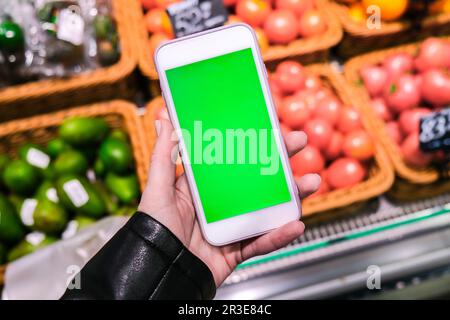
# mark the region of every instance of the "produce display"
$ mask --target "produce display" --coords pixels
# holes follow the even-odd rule
[[[370,15],[374,14],[375,11],[371,9],[371,6],[378,6],[381,20],[385,22],[393,22],[408,18],[413,18],[418,15],[426,14],[431,15],[443,13],[450,13],[450,1],[448,0],[425,1],[403,0],[343,0],[339,1],[336,1],[348,5],[348,14],[354,23],[358,23],[365,24],[365,23]]]
[[[322,177],[322,185],[316,195],[337,189],[351,187],[363,181],[367,176],[367,171],[375,152],[375,144],[371,136],[364,130],[360,114],[351,106],[344,104],[332,89],[318,77],[305,71],[302,65],[294,61],[283,61],[270,76],[269,80],[282,131],[301,130],[308,135],[308,144],[304,149],[291,158],[291,167],[295,176],[300,176],[310,173],[319,173]]]
[[[12,85],[46,78],[59,77],[64,77],[105,66],[111,65],[118,61],[120,52],[115,22],[112,13],[110,0],[25,0],[7,1],[3,0],[0,9],[0,87]]]
[[[133,153],[127,133],[119,129],[111,129],[106,121],[101,118],[70,117],[66,119],[58,129],[58,135],[44,145],[25,143],[15,151],[16,157],[0,153],[0,210],[1,214],[0,233],[0,265],[5,259],[9,262],[54,242],[60,238],[68,238],[84,227],[107,215],[130,215],[135,212],[140,193],[139,183],[135,173]]]
[[[425,168],[433,162],[442,162],[446,160],[442,152],[426,153],[419,148],[419,124],[420,118],[434,111],[438,111],[450,105],[450,78],[447,71],[450,66],[450,41],[437,38],[429,38],[422,43],[416,56],[408,52],[399,51],[386,56],[381,63],[373,65],[366,65],[360,71],[361,83],[366,89],[371,99],[370,106],[374,111],[386,124],[386,129],[392,140],[397,144],[405,162],[409,165],[418,169]]]
[[[450,106],[450,39],[437,37],[450,28],[450,21],[437,20],[434,32],[422,25],[414,31],[420,39],[436,34],[421,43],[416,52],[391,49],[381,60],[371,60],[357,69],[355,78],[339,87],[331,76],[317,71],[320,66],[301,65],[318,59],[306,59],[291,47],[307,47],[312,55],[327,51],[342,38],[341,23],[347,33],[334,52],[333,60],[339,64],[347,57],[366,51],[410,41],[415,34],[405,27],[409,22],[420,23],[419,19],[450,14],[450,0],[423,1],[415,0],[299,0],[222,0],[228,12],[228,23],[245,22],[254,28],[264,61],[270,61],[269,82],[281,130],[285,134],[295,130],[304,131],[308,137],[308,145],[289,160],[296,179],[308,173],[318,173],[322,178],[321,188],[303,205],[305,215],[351,206],[384,193],[393,185],[395,160],[387,156],[393,149],[384,145],[385,140],[391,141],[404,167],[434,174],[432,178],[414,182],[404,175],[396,182],[428,184],[444,180],[434,166],[448,163],[448,155],[441,151],[424,153],[419,146],[419,122],[421,117]],[[81,229],[106,216],[127,216],[135,213],[147,168],[137,159],[149,157],[156,135],[147,134],[145,151],[138,151],[132,129],[127,133],[97,114],[89,117],[68,117],[51,132],[51,139],[44,143],[14,142],[12,151],[8,141],[0,139],[0,266],[55,242],[73,236]],[[120,44],[112,4],[116,0],[0,0],[0,90],[15,90],[7,87],[41,79],[60,78],[60,89],[50,84],[46,93],[21,90],[30,94],[18,102],[35,106],[35,113],[46,112],[48,97],[52,92],[71,92],[52,98],[57,101],[83,95],[86,88],[92,88],[99,98],[118,87],[129,89],[116,74],[100,81],[103,90],[97,89],[98,82],[65,88],[67,77],[114,64],[130,54],[132,62],[126,64],[128,77],[136,66],[137,54],[142,73],[154,81],[157,75],[145,71],[141,64],[141,55],[153,53],[157,46],[175,37],[166,8],[183,0],[137,0],[116,13],[122,40]],[[151,123],[146,130],[154,130],[154,119],[168,118],[163,98],[152,100],[143,121]],[[13,92],[1,112],[8,119],[29,114],[25,107],[19,112],[10,105],[17,95]],[[398,26],[391,30],[369,29],[366,24],[375,8],[379,9],[382,26]],[[122,24],[122,13],[125,21],[135,13],[142,32],[135,40],[135,23]],[[339,29],[339,36],[334,43],[324,42],[329,32]],[[130,51],[121,30],[124,24],[132,39]],[[348,86],[357,88],[355,96],[348,98]],[[183,173],[183,167],[179,158],[176,168],[178,176]],[[342,12],[353,29],[346,28],[344,19],[335,12]],[[41,97],[44,102],[32,104],[34,96]],[[362,91],[370,100],[359,99]],[[384,136],[379,134],[378,125],[385,130]],[[152,58],[147,55],[145,61],[151,65]],[[137,117],[131,106],[131,117]]]
[[[244,22],[252,26],[256,32],[259,44],[263,54],[272,45],[285,45],[297,39],[304,38],[308,38],[324,34],[327,30],[328,26],[326,19],[318,9],[317,4],[315,0],[276,0],[272,1],[264,0],[224,0],[224,3],[227,7],[229,11],[228,23]],[[170,20],[165,10],[167,6],[180,1],[176,0],[141,0],[142,6],[146,10],[145,17],[146,28],[150,35],[149,42],[152,53],[157,46],[166,41],[173,38],[173,32]]]

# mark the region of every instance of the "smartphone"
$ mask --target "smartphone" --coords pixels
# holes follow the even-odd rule
[[[214,29],[171,41],[160,46],[155,52],[154,58],[169,116],[179,140],[179,149],[201,229],[206,240],[213,245],[220,246],[266,233],[300,217],[301,207],[297,188],[293,177],[268,83],[267,74],[254,32],[248,25],[239,23]]]

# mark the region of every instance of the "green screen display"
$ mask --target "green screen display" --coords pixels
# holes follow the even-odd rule
[[[261,85],[251,49],[246,49],[166,70],[166,74],[196,183],[207,222],[214,222],[290,201],[291,197],[274,136]]]

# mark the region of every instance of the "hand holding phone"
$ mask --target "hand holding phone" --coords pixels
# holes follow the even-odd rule
[[[160,82],[169,115],[178,135],[180,149],[188,184],[204,238],[213,245],[223,245],[259,235],[280,227],[290,221],[299,220],[301,210],[297,187],[292,174],[267,80],[266,70],[261,58],[255,35],[250,27],[243,24],[237,24],[208,31],[163,44],[155,53],[155,62],[160,78]]]
[[[265,254],[284,247],[302,234],[304,229],[303,223],[297,220],[288,223],[279,228],[261,236],[224,246],[213,246],[206,241],[200,229],[199,222],[196,218],[190,191],[186,178],[184,174],[177,179],[175,173],[175,164],[171,161],[173,148],[178,144],[173,139],[173,128],[168,120],[159,120],[159,135],[153,153],[148,182],[139,205],[139,211],[147,213],[171,230],[186,247],[206,264],[212,272],[217,287],[225,280],[239,263],[255,256]],[[320,182],[320,175],[306,175],[297,181],[299,192],[302,199],[318,189]],[[287,150],[291,156],[301,150],[307,141],[304,134],[297,132],[291,132],[285,138]]]

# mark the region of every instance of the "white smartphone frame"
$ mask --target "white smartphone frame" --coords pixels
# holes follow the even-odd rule
[[[185,143],[182,136],[178,134],[180,153],[183,161],[185,172],[201,229],[206,240],[212,245],[219,246],[261,235],[279,227],[291,221],[301,219],[301,205],[296,184],[290,166],[288,154],[281,133],[279,123],[269,87],[266,69],[262,59],[256,36],[250,26],[242,23],[238,23],[217,28],[167,42],[158,47],[154,55],[154,62],[159,75],[161,89],[168,111],[172,123],[177,132],[181,132],[179,120],[174,105],[166,75],[165,70],[189,64],[251,47],[254,60],[263,91],[269,115],[282,165],[291,197],[291,201],[277,205],[214,222],[207,223],[191,166],[190,165]]]

